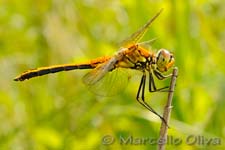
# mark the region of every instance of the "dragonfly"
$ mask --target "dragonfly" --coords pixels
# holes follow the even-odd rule
[[[129,80],[128,73],[123,69],[129,69],[141,71],[142,75],[139,86],[137,91],[136,100],[143,106],[151,112],[158,116],[165,124],[167,124],[164,118],[159,114],[146,102],[145,97],[145,89],[148,75],[148,92],[158,92],[167,90],[169,88],[168,86],[160,88],[157,88],[155,82],[155,77],[160,80],[163,80],[172,76],[171,74],[164,75],[169,69],[173,67],[175,60],[173,54],[169,51],[165,49],[159,49],[156,53],[149,50],[144,47],[142,43],[152,43],[155,39],[145,42],[139,42],[145,34],[154,20],[162,13],[162,8],[157,14],[148,21],[145,25],[140,28],[129,37],[122,42],[121,46],[117,52],[112,56],[105,56],[94,59],[86,63],[70,64],[58,65],[45,67],[41,67],[36,69],[31,69],[24,72],[15,78],[13,79],[16,81],[23,81],[35,77],[63,71],[67,71],[81,69],[93,69],[85,75],[84,74],[83,80],[84,84],[86,84],[90,90],[95,92],[98,94],[99,91],[104,91],[99,95],[109,95],[113,93],[116,93],[125,87],[128,80]],[[115,74],[123,74],[119,76],[115,76]],[[113,86],[117,84],[117,88]]]

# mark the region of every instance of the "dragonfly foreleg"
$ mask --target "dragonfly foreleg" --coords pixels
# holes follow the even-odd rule
[[[151,71],[149,71],[149,92],[168,92],[168,90],[164,90],[169,88],[169,86],[164,87],[160,88],[157,89],[155,83],[153,76]]]
[[[163,74],[156,70],[153,70],[154,75],[160,80],[163,80],[172,76],[172,74],[167,75],[163,75]]]

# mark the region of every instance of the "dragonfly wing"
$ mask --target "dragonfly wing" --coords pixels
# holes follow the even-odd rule
[[[124,46],[123,47],[128,45],[137,43],[144,35],[147,31],[152,23],[160,14],[163,10],[162,8],[156,15],[152,18],[142,27],[137,31],[134,33],[129,37],[123,41],[122,41],[120,45]]]
[[[90,84],[86,84],[89,90],[97,95],[102,96],[112,96],[117,94],[123,91],[127,86],[128,80],[129,82],[130,77],[126,70],[123,68],[117,68],[113,70],[108,72],[97,81]],[[84,76],[84,83],[88,76],[89,80],[90,75],[88,72],[87,76]],[[100,76],[95,76],[98,77]]]
[[[102,64],[100,64],[94,69],[88,73],[83,77],[83,81],[86,85],[90,85],[94,84],[103,78],[105,75],[107,73],[114,68],[114,64],[118,61],[114,58],[111,58],[110,60]]]
[[[139,46],[146,49],[147,50],[152,50],[152,45],[156,40],[156,38],[146,41],[138,43],[138,47]]]
[[[147,45],[152,45],[157,39],[158,38],[153,38],[153,39],[146,41],[138,43],[138,45],[144,46]]]

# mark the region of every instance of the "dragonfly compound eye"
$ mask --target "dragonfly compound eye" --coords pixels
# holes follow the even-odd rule
[[[164,49],[160,49],[157,54],[156,56],[157,58],[156,64],[158,69],[160,72],[164,72],[166,71],[173,66],[174,62],[174,60],[173,56],[169,51]]]

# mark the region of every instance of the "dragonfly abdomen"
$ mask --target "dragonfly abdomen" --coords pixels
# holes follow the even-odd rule
[[[94,66],[90,64],[68,64],[64,65],[59,65],[47,67],[43,67],[35,69],[29,70],[23,73],[14,79],[14,81],[24,81],[24,80],[39,76],[45,75],[47,74],[59,72],[64,71],[68,71],[78,69],[89,69],[94,68]]]

